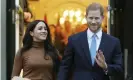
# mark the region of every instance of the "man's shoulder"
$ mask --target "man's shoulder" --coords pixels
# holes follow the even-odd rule
[[[75,40],[81,38],[81,37],[85,31],[83,31],[78,33],[77,33],[70,36],[69,38],[71,38]]]
[[[105,34],[109,41],[110,40],[115,41],[119,41],[119,39],[118,38],[108,34],[104,33],[104,36]]]

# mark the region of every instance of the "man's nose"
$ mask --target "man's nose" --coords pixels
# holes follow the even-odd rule
[[[96,23],[96,20],[94,19],[93,18],[92,23]]]

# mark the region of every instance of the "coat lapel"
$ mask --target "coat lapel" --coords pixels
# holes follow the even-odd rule
[[[105,39],[106,35],[105,33],[102,33],[102,36],[100,44],[98,50],[99,50],[103,51],[104,54],[104,49],[105,49],[104,46],[105,48],[106,38]]]
[[[87,36],[87,29],[86,32],[85,30],[81,36],[80,40],[82,49],[83,49],[85,57],[86,60],[87,58],[87,62],[91,65],[92,65],[91,56],[90,54],[88,41]]]

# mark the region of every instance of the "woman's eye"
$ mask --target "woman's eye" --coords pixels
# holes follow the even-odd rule
[[[38,29],[41,30],[42,30],[42,26],[41,28]]]
[[[47,30],[47,28],[44,28],[44,30]]]

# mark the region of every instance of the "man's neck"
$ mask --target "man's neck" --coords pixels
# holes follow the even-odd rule
[[[103,29],[101,28],[101,26],[98,30],[94,31],[93,31],[90,29],[91,32],[96,34],[98,32]]]

